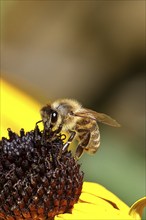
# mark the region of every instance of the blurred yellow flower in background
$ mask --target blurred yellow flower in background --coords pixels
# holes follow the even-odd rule
[[[38,103],[32,98],[27,95],[23,92],[6,82],[5,80],[1,79],[0,82],[0,133],[0,138],[3,136],[7,136],[7,128],[14,128],[12,129],[16,132],[20,132],[19,131],[23,125],[24,130],[30,130],[34,128],[37,121],[40,120],[39,110],[40,108],[40,104]]]
[[[83,219],[81,220],[94,219],[94,220],[98,219],[102,220],[103,219],[120,220],[141,219],[143,209],[146,207],[146,197],[139,200],[130,207],[129,207],[116,196],[112,193],[102,186],[96,183],[84,182],[82,192],[79,199],[78,203],[74,205],[74,207],[71,213],[60,214],[55,217],[55,220],[68,219],[78,220]],[[1,106],[0,111],[0,138],[7,135],[7,128],[12,128],[14,132],[18,132],[23,127],[26,131],[31,130],[35,127],[35,123],[40,120],[39,110],[41,105],[32,98],[21,91],[17,89],[5,81],[1,79],[0,83],[1,87],[0,94],[0,102]]]

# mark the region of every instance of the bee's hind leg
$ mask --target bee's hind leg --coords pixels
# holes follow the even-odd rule
[[[82,148],[81,145],[78,145],[78,146],[75,153],[75,159],[77,160],[81,157],[84,152],[83,146]]]
[[[84,134],[83,132],[81,136],[79,136],[80,140],[79,146],[78,144],[75,154],[75,157],[77,160],[81,157],[84,152],[85,149],[89,143],[91,134],[90,132],[86,130]]]

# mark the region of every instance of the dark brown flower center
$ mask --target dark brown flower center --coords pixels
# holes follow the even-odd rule
[[[37,126],[35,130],[25,133],[24,130],[20,130],[20,136],[13,132],[9,128],[9,138],[3,138],[0,142],[0,219],[13,220],[29,219],[45,220],[54,218],[54,216],[60,213],[70,212],[72,210],[73,206],[78,200],[81,192],[83,180],[83,174],[80,170],[80,166],[69,151],[62,153],[63,143],[62,138],[61,140],[62,135],[59,136],[41,132]]]

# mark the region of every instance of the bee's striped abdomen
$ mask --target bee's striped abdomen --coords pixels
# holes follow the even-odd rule
[[[89,119],[82,119],[77,123],[76,127],[77,135],[79,142],[79,146],[83,148],[86,152],[90,154],[94,154],[97,150],[100,144],[100,135],[98,126],[96,122],[96,121]]]

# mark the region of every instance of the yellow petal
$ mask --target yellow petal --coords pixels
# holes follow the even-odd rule
[[[55,217],[55,220],[59,220],[64,219],[69,220],[67,219],[82,220],[88,220],[86,219],[95,220],[124,220],[136,219],[132,217],[134,216],[129,215],[129,210],[131,209],[116,196],[101,185],[94,183],[84,182],[81,196],[77,204],[75,204],[71,214],[61,214]]]
[[[111,200],[111,203],[115,203],[115,204],[119,209],[123,209],[127,211],[127,212],[129,211],[129,207],[116,196],[104,187],[100,185],[95,183],[90,183],[86,182],[84,183],[83,192],[87,192],[96,195],[94,194],[98,195],[98,197],[102,198],[110,202]]]
[[[134,219],[138,220],[141,219],[142,215],[142,213],[144,209],[146,206],[146,197],[144,197],[140,199],[133,204],[130,209],[129,214],[134,217]]]

